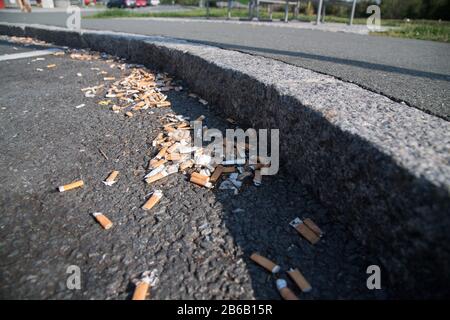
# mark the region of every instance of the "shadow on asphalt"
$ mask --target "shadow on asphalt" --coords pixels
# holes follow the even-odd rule
[[[249,54],[256,52],[264,53],[268,54],[289,56],[328,62],[344,65],[353,66],[366,69],[407,75],[435,80],[450,81],[450,75],[442,74],[398,67],[382,64],[361,61],[334,57],[301,52],[297,51],[292,51],[255,47],[225,43],[192,39],[183,39],[180,40],[184,40],[222,48],[234,50]]]

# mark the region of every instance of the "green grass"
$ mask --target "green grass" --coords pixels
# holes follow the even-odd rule
[[[399,24],[397,28],[384,32],[377,32],[371,33],[375,35],[380,35],[413,39],[427,40],[443,42],[450,43],[450,22],[427,21],[417,20],[419,21],[405,22]]]
[[[449,43],[450,33],[450,22],[444,21],[417,20],[408,22],[401,20],[382,19],[382,26],[392,26],[397,28],[384,32],[374,32],[370,34],[378,35],[407,38],[437,41]],[[139,12],[131,10],[117,9],[108,9],[89,16],[83,17],[83,19],[108,18],[143,17],[174,17],[181,18],[186,17],[190,18],[197,17],[199,18],[206,17],[206,9],[198,8],[194,8],[183,11],[173,12]],[[227,15],[227,8],[210,8],[210,18],[225,18]],[[231,14],[233,18],[244,18],[248,17],[248,9],[232,9]],[[348,17],[326,16],[326,22],[348,23]],[[300,15],[300,21],[315,21],[316,17],[312,16]],[[284,12],[273,12],[273,19],[284,19]],[[354,24],[365,24],[367,19],[361,18],[354,19]],[[266,20],[269,16],[266,10],[260,10],[260,17]],[[293,19],[293,14],[290,12],[289,18]]]

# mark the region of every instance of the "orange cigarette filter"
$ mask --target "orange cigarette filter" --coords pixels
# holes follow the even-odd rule
[[[225,166],[227,167],[223,167],[222,172],[223,173],[234,173],[236,171],[236,167],[234,166]]]
[[[305,218],[307,219],[303,219],[304,224],[314,232],[317,236],[321,237],[323,236],[323,232],[322,231],[310,218]]]
[[[72,182],[72,183],[61,186],[58,187],[60,193],[61,192],[62,192],[70,190],[81,187],[85,184],[84,183],[82,180],[77,180],[79,181]]]
[[[297,296],[292,292],[292,290],[287,287],[287,284],[285,280],[283,279],[278,279],[276,282],[277,287],[280,293],[280,294],[284,300],[299,300]]]
[[[195,172],[191,174],[191,176],[190,181],[196,184],[204,187],[211,188],[212,186],[212,185],[209,181],[209,177],[207,176],[202,175],[198,173]]]
[[[310,229],[303,221],[298,218],[297,218],[292,221],[291,221],[290,225],[296,229],[300,234],[312,244],[314,245],[315,244],[320,240],[319,236]]]
[[[172,153],[170,154],[166,154],[165,158],[168,160],[173,161],[177,161],[181,159],[181,155],[178,153]]]
[[[162,159],[158,160],[155,159],[154,163],[153,161],[152,163],[153,159],[150,163],[151,168],[155,169],[156,168],[157,168],[162,165],[166,163],[167,161],[166,159]]]
[[[279,272],[281,268],[279,268],[281,267],[270,260],[262,256],[257,253],[253,253],[249,258],[270,272],[274,273],[274,274]]]
[[[194,164],[195,163],[194,160],[190,159],[191,160],[188,160],[180,164],[180,170],[183,171],[187,169],[187,168],[191,168]]]
[[[158,153],[155,158],[157,159],[161,159],[166,153],[168,148],[167,147],[163,147]]]
[[[104,184],[110,186],[114,184],[115,182],[116,184],[116,179],[119,173],[119,171],[115,171],[115,170],[110,173],[110,174],[104,182]]]
[[[146,177],[146,182],[149,183],[151,183],[159,180],[167,176],[168,175],[167,172],[161,171],[163,172],[160,172],[154,175],[147,178]]]
[[[149,210],[153,208],[160,200],[162,198],[163,194],[161,190],[155,190],[152,195],[146,202],[143,206],[142,209],[147,210]]]
[[[170,146],[167,150],[168,153],[173,153],[179,146],[179,144],[175,143],[174,144]]]
[[[135,290],[133,294],[132,300],[145,300],[147,296],[149,289],[150,285],[148,281],[144,278],[137,283]]]
[[[302,291],[303,292],[309,292],[313,289],[312,288],[310,284],[305,278],[302,274],[298,269],[290,269],[287,273]]]
[[[99,224],[105,229],[110,229],[113,225],[113,224],[104,214],[99,212],[96,212],[92,214]]]
[[[210,178],[210,182],[213,183],[214,183],[219,179],[223,172],[224,167],[221,165],[220,165],[216,167],[211,177]]]

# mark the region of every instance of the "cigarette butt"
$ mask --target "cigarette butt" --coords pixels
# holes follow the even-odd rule
[[[261,171],[259,170],[255,170],[255,174],[254,177],[253,182],[255,186],[260,186],[262,182],[262,178]]]
[[[191,174],[191,176],[190,181],[198,185],[210,188],[212,187],[212,185],[209,181],[209,177],[195,172]]]
[[[99,212],[96,212],[92,214],[100,225],[105,229],[110,229],[113,225],[113,224],[104,214]]]
[[[159,190],[155,190],[152,195],[146,202],[143,206],[142,209],[147,210],[149,210],[153,208],[160,200],[163,195],[162,191]]]
[[[168,101],[164,101],[159,103],[158,102],[157,107],[166,107],[171,106],[171,103]]]
[[[194,160],[190,159],[191,160],[188,160],[180,164],[180,170],[183,171],[187,169],[187,168],[191,168],[194,164],[195,163]]]
[[[145,278],[140,281],[137,284],[133,294],[132,300],[145,300],[147,296],[150,285],[148,281]]]
[[[189,124],[185,122],[182,123],[177,126],[177,129],[188,127],[189,127]]]
[[[52,68],[56,67],[56,64],[51,64],[47,65],[47,68]]]
[[[180,144],[179,143],[175,143],[167,149],[167,151],[168,153],[172,153],[177,150]]]
[[[224,167],[220,165],[216,167],[211,177],[210,178],[210,182],[213,183],[214,183],[219,179],[223,172]]]
[[[287,287],[287,284],[285,280],[283,279],[279,279],[276,281],[277,289],[279,290],[280,294],[284,300],[299,300],[297,296]]]
[[[82,187],[84,184],[85,183],[81,180],[77,180],[79,181],[72,182],[72,183],[61,186],[58,187],[60,193],[66,191],[80,187]]]
[[[304,224],[310,228],[317,236],[321,237],[323,236],[323,232],[322,231],[310,218],[305,218],[307,219],[303,219]]]
[[[303,223],[303,221],[298,218],[297,218],[290,222],[290,225],[296,229],[299,233],[313,245],[317,243],[320,239],[310,228]]]
[[[104,81],[111,81],[115,80],[115,77],[104,77]]]
[[[167,176],[168,174],[167,172],[163,171],[159,173],[149,177],[144,180],[148,183],[151,183],[161,179]]]
[[[126,116],[131,118],[132,116],[133,118],[133,113],[129,111],[125,113]]]
[[[112,171],[105,181],[103,181],[104,184],[108,186],[112,186],[115,182],[116,184],[116,179],[119,173],[119,171]]]
[[[209,104],[207,103],[209,102],[204,99],[200,98],[198,101],[202,104],[205,105]]]
[[[170,154],[166,154],[165,158],[168,160],[173,161],[177,161],[181,159],[181,155],[178,153],[172,153]]]
[[[201,115],[196,119],[193,121],[203,121],[205,118],[205,116],[203,115]]]
[[[305,278],[302,274],[298,269],[292,269],[292,268],[288,271],[287,272],[288,274],[291,278],[303,292],[309,292],[313,289],[312,288],[310,284]]]
[[[163,147],[158,153],[155,157],[157,159],[161,159],[166,154],[168,147]]]
[[[152,163],[153,159],[150,163],[150,164],[153,169],[157,168],[162,165],[166,163],[167,161],[166,159],[162,159],[158,160],[155,159],[153,160],[157,160],[156,161]]]
[[[257,253],[253,253],[250,257],[251,261],[252,260],[270,272],[274,273],[278,273],[279,272],[281,268],[276,264],[270,260],[262,256]]]
[[[234,166],[226,166],[228,167],[223,167],[222,173],[234,173],[236,171],[236,167]]]

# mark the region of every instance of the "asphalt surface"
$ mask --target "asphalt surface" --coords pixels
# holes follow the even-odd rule
[[[131,118],[113,113],[108,107],[97,105],[103,97],[85,98],[81,88],[103,83],[103,76],[90,69],[95,66],[117,77],[127,75],[128,70],[111,69],[106,61],[77,61],[65,56],[49,55],[42,61],[20,59],[0,62],[0,71],[5,80],[0,86],[0,226],[0,297],[19,299],[129,299],[134,289],[133,281],[144,271],[157,268],[160,282],[151,292],[153,299],[280,299],[271,275],[248,259],[254,250],[274,260],[284,268],[298,267],[312,284],[313,292],[301,293],[290,283],[301,299],[371,299],[390,297],[390,287],[382,281],[382,290],[371,291],[366,288],[366,267],[379,262],[355,242],[345,226],[334,220],[307,189],[286,172],[264,178],[262,186],[246,185],[238,196],[223,190],[206,190],[188,182],[183,174],[175,174],[149,187],[142,180],[148,162],[157,151],[150,143],[161,130],[159,117],[169,111],[193,117],[205,114],[209,128],[225,129],[229,124],[187,95],[187,88],[182,92],[168,92],[173,108],[145,110]],[[287,224],[296,216],[312,218],[327,234],[313,247]],[[70,290],[66,287],[67,269],[71,264],[81,268],[81,290]],[[140,208],[153,188],[163,189],[165,196],[157,206],[147,213]],[[89,214],[96,211],[104,212],[115,224],[110,230],[103,230]],[[82,178],[86,184],[84,188],[61,193],[55,187]],[[120,170],[118,181],[113,187],[106,187],[102,182],[112,169]],[[26,51],[20,45],[6,45],[3,41],[0,47],[0,56],[15,46],[21,52]],[[108,160],[100,154],[99,148],[107,154]],[[48,69],[47,64],[57,64],[56,68]],[[82,103],[87,105],[82,108],[74,108]]]
[[[82,19],[82,28],[88,29],[109,30],[141,34],[169,36],[209,44],[220,47],[268,57],[337,77],[343,80],[356,83],[364,87],[448,120],[450,119],[450,44],[427,41],[383,37],[360,35],[356,34],[291,28],[257,25],[246,23],[209,22],[207,21],[163,19],[142,19]],[[62,13],[36,13],[32,14],[10,13],[0,13],[0,21],[15,22],[38,23],[50,25],[65,26],[66,16]]]

